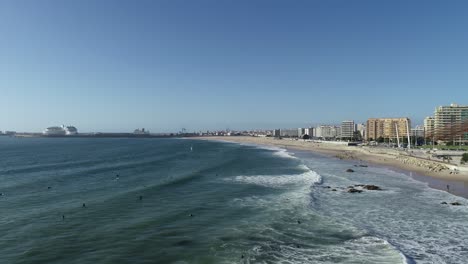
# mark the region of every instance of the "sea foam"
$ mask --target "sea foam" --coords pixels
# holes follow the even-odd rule
[[[306,171],[304,173],[298,174],[269,175],[252,175],[248,176],[246,175],[242,175],[226,178],[226,180],[241,183],[258,185],[266,187],[275,188],[281,188],[289,186],[310,186],[321,181],[321,176],[316,172],[311,170],[306,166],[302,164],[298,166]]]

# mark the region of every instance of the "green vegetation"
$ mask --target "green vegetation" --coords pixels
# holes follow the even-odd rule
[[[468,162],[468,153],[464,153],[462,157],[462,161],[464,162]]]
[[[464,145],[458,146],[459,145],[453,146],[448,146],[438,145],[434,145],[434,148],[436,148],[440,150],[467,150],[468,152],[468,145]],[[432,149],[432,145],[425,145],[420,147],[427,149]]]

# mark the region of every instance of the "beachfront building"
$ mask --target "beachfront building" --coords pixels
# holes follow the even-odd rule
[[[280,136],[283,137],[298,137],[298,129],[281,129],[280,132]]]
[[[298,137],[302,137],[306,134],[305,130],[307,129],[304,128],[298,128]]]
[[[280,129],[274,129],[272,135],[274,137],[280,137],[281,136],[280,131]]]
[[[360,135],[361,139],[367,140],[366,125],[364,124],[356,124],[355,127],[356,125],[355,131],[357,131]]]
[[[355,126],[354,121],[342,121],[341,128],[341,133],[340,138],[350,140],[354,138]]]
[[[411,136],[417,138],[423,138],[424,136],[424,127],[419,125],[412,128],[411,129]]]
[[[372,118],[368,119],[366,127],[367,127],[367,137],[369,141],[379,140],[386,141],[392,141],[396,142],[408,140],[410,133],[409,129],[411,126],[409,118],[405,117],[401,118]]]
[[[318,138],[327,139],[334,139],[338,136],[339,128],[339,127],[327,125],[320,125],[322,126],[318,126],[315,130],[314,129],[315,133],[314,137]]]
[[[424,137],[432,141],[432,139],[434,136],[434,117],[426,117],[424,120]]]
[[[452,142],[454,144],[459,143],[457,144],[468,143],[468,106],[461,106],[456,104],[452,104],[449,106],[440,106],[435,109],[434,120],[434,140],[444,143]]]
[[[305,129],[305,134],[309,136],[311,139],[314,135],[314,128],[312,127],[308,128]]]

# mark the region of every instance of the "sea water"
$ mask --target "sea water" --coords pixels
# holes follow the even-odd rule
[[[0,143],[0,263],[362,263],[465,263],[468,258],[468,213],[466,200],[441,191],[432,189],[400,172],[381,167],[353,167],[358,163],[307,153],[275,148],[196,140],[172,139],[40,138],[3,138]],[[356,184],[376,184],[384,190],[349,194],[345,188]],[[450,202],[459,201],[463,206],[442,205],[442,201]],[[348,168],[354,169],[355,173],[345,173]]]

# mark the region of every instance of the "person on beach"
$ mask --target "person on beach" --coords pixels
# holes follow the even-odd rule
[[[449,185],[445,186],[447,187],[447,192],[450,192],[450,186]]]

